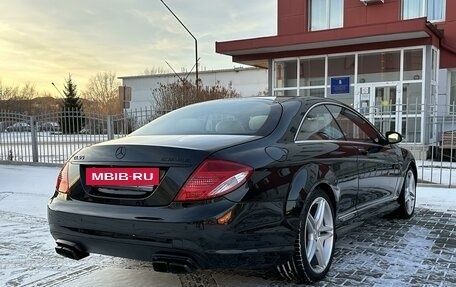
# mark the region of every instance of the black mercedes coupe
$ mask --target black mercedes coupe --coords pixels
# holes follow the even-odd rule
[[[350,107],[329,99],[305,97],[280,97],[274,98],[250,98],[209,101],[188,106],[163,115],[124,138],[108,141],[84,148],[72,155],[60,172],[55,191],[48,205],[48,219],[51,233],[56,241],[58,254],[74,259],[81,259],[93,253],[150,261],[156,271],[176,273],[218,268],[275,268],[287,279],[297,282],[314,282],[323,278],[329,270],[333,257],[336,233],[349,227],[355,222],[380,213],[393,212],[403,218],[409,218],[414,214],[417,172],[415,160],[409,151],[396,145],[402,140],[401,134],[391,131],[383,135],[366,119]]]

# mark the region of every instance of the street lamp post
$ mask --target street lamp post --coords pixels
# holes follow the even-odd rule
[[[51,83],[58,92],[62,97],[62,98],[66,98],[65,97],[62,93],[56,86],[54,82],[51,82]]]
[[[190,31],[177,16],[168,6],[163,0],[160,0],[163,4],[176,19],[184,28],[191,36],[194,40],[195,44],[195,68],[196,78],[195,82],[196,88],[196,93],[198,93],[199,85],[199,80],[198,82],[199,77],[198,72],[198,45],[196,37],[190,32]]]

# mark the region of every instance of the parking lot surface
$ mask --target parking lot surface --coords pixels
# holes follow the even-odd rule
[[[456,211],[440,212],[419,208],[413,218],[407,221],[394,219],[386,220],[371,220],[338,240],[336,244],[335,257],[331,270],[326,279],[314,285],[317,286],[456,286]],[[7,230],[13,230],[14,234],[0,229],[0,251],[2,259],[0,271],[0,278],[5,277],[4,286],[81,286],[85,283],[94,286],[152,286],[296,286],[283,280],[274,271],[226,271],[204,272],[188,275],[161,274],[151,271],[151,265],[148,263],[96,255],[77,262],[57,256],[53,251],[53,242],[49,236],[45,220],[25,215],[2,212],[0,218],[1,226],[8,226]]]
[[[178,275],[154,272],[150,263],[98,255],[92,255],[80,261],[75,261],[61,257],[54,252],[54,243],[48,231],[45,209],[58,169],[23,167],[0,167],[0,179],[3,183],[0,188],[0,286],[177,286],[297,286],[280,278],[275,271],[242,271],[236,270],[208,271],[185,275]],[[325,279],[314,286],[456,286],[456,204],[455,200],[456,190],[450,189],[427,189],[419,186],[416,214],[410,220],[390,219],[373,219],[363,223],[337,240],[335,254],[332,268]],[[21,174],[27,174],[31,180],[41,181],[39,185],[25,184]],[[35,193],[37,186],[44,189]]]

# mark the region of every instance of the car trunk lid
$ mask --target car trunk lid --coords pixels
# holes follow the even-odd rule
[[[74,183],[70,189],[70,196],[74,199],[100,203],[123,205],[148,206],[163,206],[171,203],[187,179],[199,165],[203,161],[216,151],[232,146],[257,139],[256,136],[220,135],[187,135],[183,136],[133,136],[98,144],[84,149],[72,156],[69,168],[69,180]],[[105,184],[89,185],[87,175],[89,170],[113,170],[125,174],[128,169],[152,168],[157,170],[158,184],[150,185],[145,184],[137,185],[124,185],[110,184],[108,179]]]

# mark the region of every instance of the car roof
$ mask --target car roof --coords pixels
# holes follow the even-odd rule
[[[353,109],[353,107],[348,106],[341,102],[334,99],[328,98],[317,97],[305,96],[261,96],[259,97],[250,97],[230,98],[226,98],[215,100],[218,101],[249,101],[247,100],[254,101],[256,100],[259,101],[282,104],[288,102],[300,102],[302,107],[305,109],[315,104],[322,103],[334,103]]]
[[[334,99],[329,98],[325,98],[308,96],[275,96],[277,97],[269,96],[271,97],[266,96],[264,97],[254,97],[252,98],[257,98],[269,100],[274,101],[272,102],[282,103],[290,101],[300,101],[302,104],[307,105],[322,102],[328,102],[341,104],[346,106],[345,104],[341,102]]]
[[[256,100],[254,99],[266,100],[276,102],[283,102],[291,100],[298,100],[304,102],[321,102],[325,101],[336,102],[340,102],[338,101],[330,98],[326,98],[310,96],[256,96],[252,97],[247,97],[231,98],[227,98],[217,99],[220,100]]]

